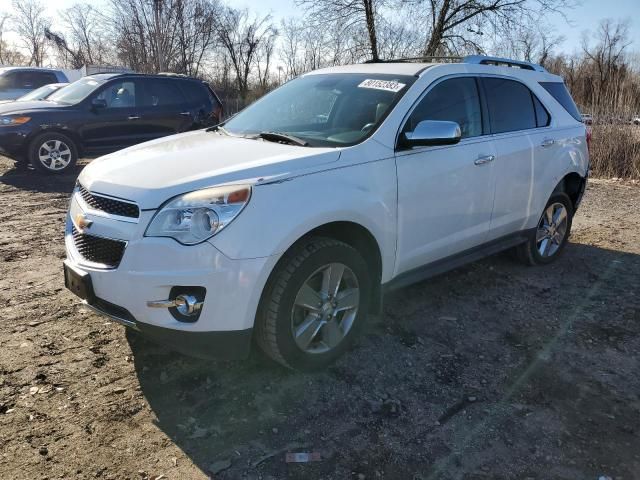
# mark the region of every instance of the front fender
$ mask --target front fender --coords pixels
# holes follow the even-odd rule
[[[382,281],[388,279],[392,275],[395,259],[397,214],[397,189],[395,163],[392,157],[384,160],[340,167],[290,179],[281,182],[255,186],[250,203],[234,222],[219,234],[211,239],[212,244],[230,258],[241,259],[281,255],[300,238],[310,231],[325,224],[338,221],[353,222],[366,228],[376,240],[380,248],[382,260]]]

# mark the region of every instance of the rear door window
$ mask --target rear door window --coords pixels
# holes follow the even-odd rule
[[[449,121],[457,122],[461,128],[462,138],[473,137],[482,135],[482,114],[476,79],[469,77],[462,77],[443,81],[432,88],[416,107],[410,116],[404,129],[405,132],[413,131],[419,122],[426,120]]]
[[[180,106],[184,106],[186,103],[186,99],[182,91],[178,86],[176,81],[160,79],[145,79],[144,84],[145,95],[144,96],[144,106],[151,107]]]
[[[17,80],[18,84],[17,88],[24,89],[34,89],[48,84],[57,82],[57,78],[53,73],[49,72],[28,71],[18,72]]]
[[[565,85],[563,82],[540,82],[541,86],[555,98],[572,117],[578,121],[582,121],[581,115],[577,107]]]
[[[511,80],[499,78],[482,78],[488,106],[491,128],[491,132],[495,134],[536,128],[537,124],[535,111],[531,91],[522,83]]]

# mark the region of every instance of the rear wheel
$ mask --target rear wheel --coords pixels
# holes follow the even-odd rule
[[[256,339],[259,346],[269,357],[287,367],[298,370],[315,370],[327,366],[347,350],[363,324],[371,292],[371,283],[367,266],[360,253],[347,244],[331,239],[317,237],[295,246],[288,252],[272,275],[266,287],[256,321]]]
[[[57,133],[44,133],[34,138],[29,147],[28,157],[31,164],[37,171],[49,174],[60,174],[68,171],[73,168],[77,161],[77,149],[73,141],[65,135]]]
[[[550,263],[558,257],[566,246],[570,232],[574,212],[571,200],[565,193],[560,192],[552,195],[545,207],[534,233],[530,237],[527,242],[517,247],[518,256],[525,263],[531,265],[541,265]]]

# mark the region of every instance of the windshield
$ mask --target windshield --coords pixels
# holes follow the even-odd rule
[[[73,105],[83,100],[101,85],[101,83],[90,77],[85,77],[55,92],[47,98],[50,100],[59,103]]]
[[[413,76],[370,74],[318,74],[298,78],[289,82],[265,96],[239,113],[224,124],[224,129],[232,135],[252,136],[267,132],[274,132],[290,135],[307,142],[311,146],[343,146],[356,144],[373,132],[415,80]]]
[[[52,85],[45,85],[30,92],[17,99],[21,101],[36,100],[41,100],[47,98],[51,93],[61,87],[59,87]]]

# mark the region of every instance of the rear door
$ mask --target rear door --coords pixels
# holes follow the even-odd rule
[[[145,141],[144,129],[140,122],[141,116],[139,111],[141,100],[138,80],[130,78],[119,78],[110,81],[98,90],[85,102],[87,111],[86,121],[79,129],[84,144],[87,149],[93,152],[113,151]],[[94,100],[102,101],[107,105],[103,108],[96,108],[91,105]]]
[[[143,88],[143,101],[140,110],[140,117],[139,124],[146,141],[189,130],[194,125],[194,111],[180,87],[180,81],[173,79],[151,78],[145,78],[141,80]]]
[[[497,151],[496,166],[496,184],[495,201],[490,230],[489,239],[496,239],[525,229],[530,215],[539,215],[535,201],[538,195],[536,191],[537,186],[535,180],[542,165],[536,155],[544,151],[546,147],[542,145],[545,132],[537,130],[536,109],[531,90],[521,82],[511,79],[499,77],[485,77],[481,79],[487,104],[492,136]]]
[[[417,147],[396,152],[398,192],[398,233],[396,275],[432,262],[442,259],[484,243],[488,234],[493,204],[495,181],[495,148],[483,125],[483,110],[478,89],[477,78],[464,76],[445,79],[429,88],[410,115],[402,129],[409,133],[422,120],[445,120],[458,122],[462,131],[462,139],[458,144],[446,146]]]
[[[0,100],[14,100],[22,96],[21,92],[22,90],[18,88],[18,71],[9,71],[0,76]]]

